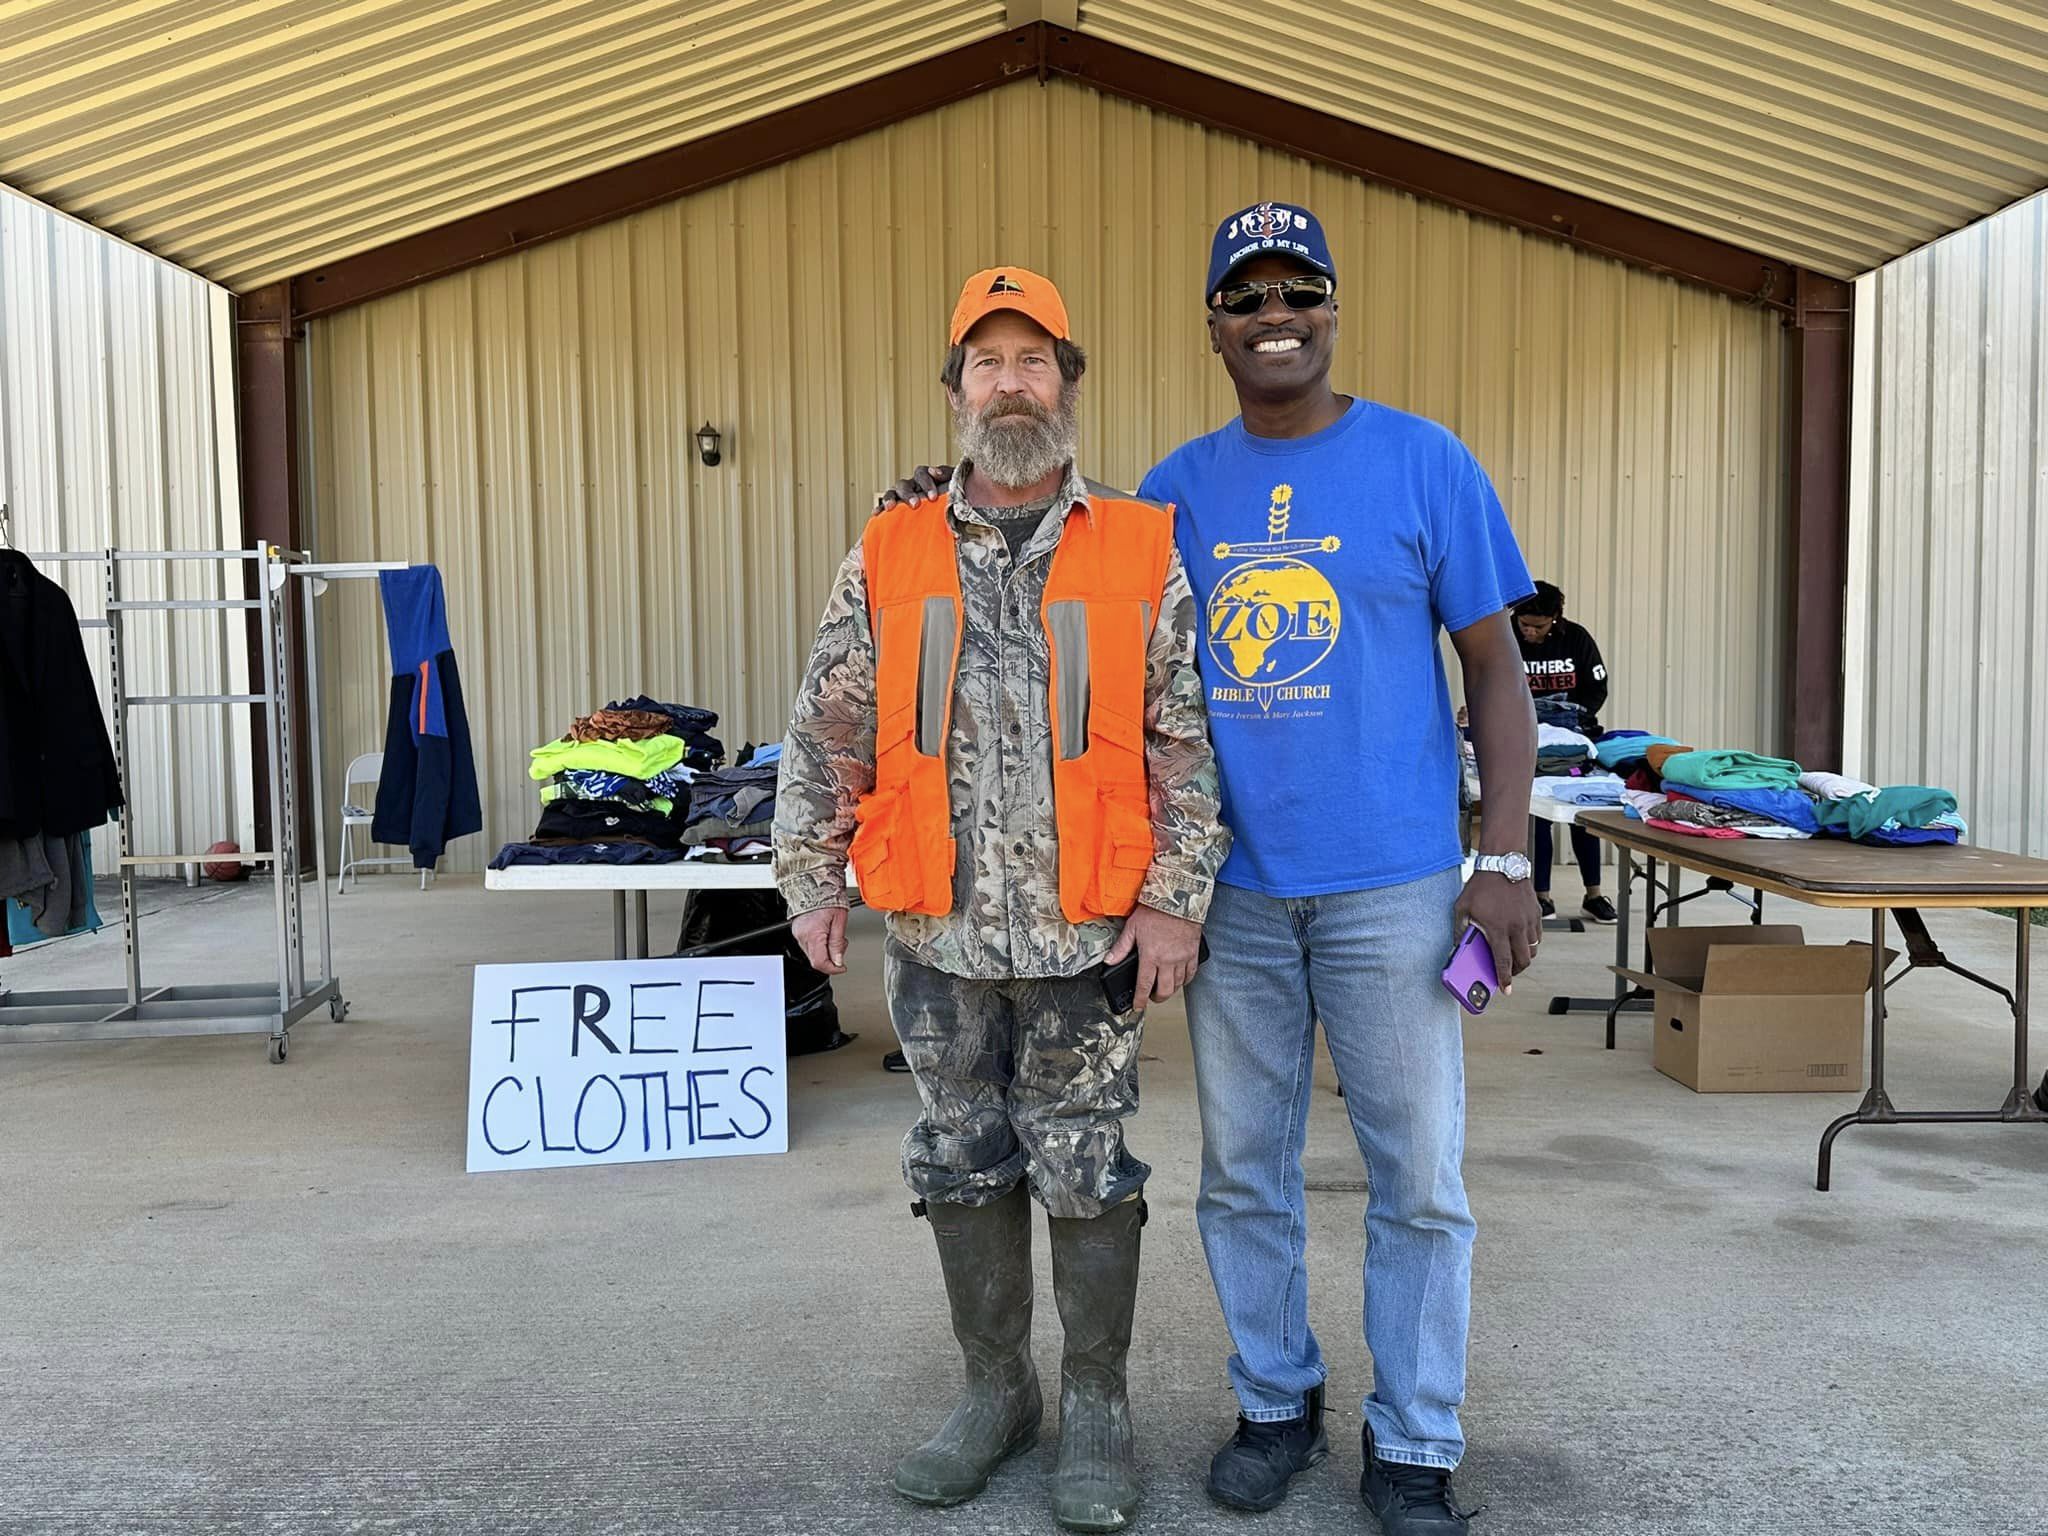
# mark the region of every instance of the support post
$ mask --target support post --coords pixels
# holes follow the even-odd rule
[[[245,546],[274,545],[287,549],[304,548],[300,509],[298,358],[290,282],[281,281],[239,296],[236,320],[236,432],[240,469],[242,533]],[[263,851],[271,851],[271,777],[267,759],[269,731],[260,706],[250,706],[257,835]],[[272,641],[253,610],[248,617],[249,676],[262,677]],[[306,703],[295,670],[279,684],[292,691],[291,708],[302,712]],[[304,599],[288,583],[275,599],[286,604],[286,634],[296,619],[289,606]],[[307,805],[297,806],[300,850],[308,846]],[[308,764],[298,764],[302,783]]]
[[[1788,440],[1791,457],[1790,509],[1792,555],[1788,685],[1784,695],[1784,735],[1791,755],[1806,767],[1834,769],[1842,762],[1844,638],[1848,568],[1847,534],[1854,287],[1849,283],[1801,269],[1795,275],[1793,312],[1788,318]]]

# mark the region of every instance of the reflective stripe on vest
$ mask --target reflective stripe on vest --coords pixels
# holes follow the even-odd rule
[[[1172,536],[1171,511],[1090,488],[1089,511],[1068,514],[1040,605],[1051,665],[1048,689],[1062,914],[1072,923],[1130,913],[1154,853],[1143,739],[1146,651],[1160,607]],[[962,628],[962,607],[954,534],[945,499],[936,497],[911,505],[900,504],[871,520],[862,542],[876,659],[876,785],[859,803],[851,856],[866,905],[941,916],[951,910],[955,861],[945,758]]]

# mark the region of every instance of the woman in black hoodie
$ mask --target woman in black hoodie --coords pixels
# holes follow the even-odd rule
[[[1607,699],[1609,688],[1606,668],[1597,644],[1587,630],[1564,617],[1564,593],[1553,584],[1538,581],[1533,595],[1515,607],[1514,620],[1532,693],[1538,701],[1557,700],[1577,706],[1581,716],[1577,728],[1592,738],[1598,735],[1597,713]],[[1577,826],[1571,828],[1571,844],[1585,884],[1584,917],[1597,923],[1610,924],[1618,920],[1614,906],[1601,891],[1601,860],[1598,840]],[[1532,823],[1534,886],[1544,916],[1555,915],[1549,891],[1554,852],[1551,822],[1539,820]]]

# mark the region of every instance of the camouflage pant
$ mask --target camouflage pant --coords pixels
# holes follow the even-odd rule
[[[1053,1217],[1090,1218],[1138,1194],[1151,1170],[1125,1147],[1123,1121],[1138,1108],[1137,1064],[1141,1025],[1110,1013],[1097,977],[987,981],[957,977],[910,960],[892,940],[885,952],[885,980],[892,1020],[921,1098],[924,1113],[906,1137],[902,1154],[906,1183],[920,1199],[977,1206],[991,1203],[1027,1177],[1033,1193]]]

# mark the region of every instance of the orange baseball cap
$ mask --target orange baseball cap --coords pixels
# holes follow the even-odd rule
[[[1067,312],[1059,292],[1049,279],[1021,267],[992,267],[974,274],[965,282],[951,319],[949,344],[957,346],[979,321],[998,310],[1015,310],[1035,322],[1056,339],[1071,340]]]

